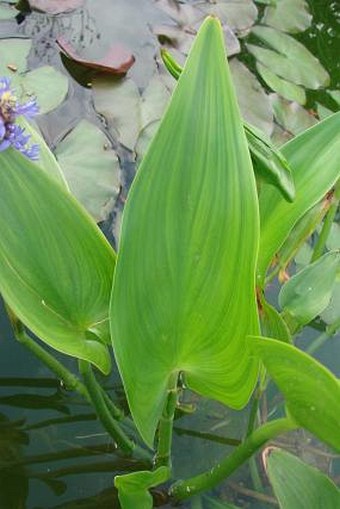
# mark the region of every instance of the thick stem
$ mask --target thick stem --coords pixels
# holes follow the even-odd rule
[[[170,496],[177,500],[183,500],[192,496],[196,495],[201,492],[212,488],[230,475],[268,441],[274,438],[278,435],[285,432],[296,428],[297,426],[293,421],[287,418],[283,418],[268,423],[255,430],[250,436],[227,457],[210,470],[204,473],[198,475],[188,480],[178,482],[170,488]]]
[[[169,385],[168,396],[162,416],[159,423],[157,452],[155,458],[155,467],[166,466],[171,468],[171,451],[173,428],[174,415],[178,398],[177,379],[178,375],[176,374],[171,380]]]

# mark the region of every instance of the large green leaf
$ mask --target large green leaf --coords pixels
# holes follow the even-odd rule
[[[0,154],[0,290],[6,301],[16,314],[37,336],[61,352],[90,361],[106,373],[110,370],[110,359],[107,348],[102,342],[108,340],[108,312],[110,291],[115,261],[115,254],[95,224],[70,194],[36,165],[14,150],[8,149]]]
[[[316,435],[320,439],[334,448],[340,451],[340,436],[339,432],[340,418],[340,384],[337,378],[321,364],[310,356],[291,345],[273,339],[250,337],[249,346],[262,360],[267,370],[283,394],[290,414],[297,423]]]
[[[170,475],[169,468],[163,466],[153,471],[139,471],[124,475],[116,476],[114,482],[115,486],[118,490],[119,499],[122,509],[152,509],[153,505],[153,500],[151,495],[148,490],[153,487],[165,482],[169,479]]]
[[[334,509],[340,507],[340,491],[332,481],[325,474],[313,467],[304,463],[297,457],[283,450],[275,449],[269,455],[267,462],[267,472],[275,494],[278,500],[281,509]]]
[[[254,177],[241,120],[226,61],[221,28],[216,18],[208,18],[201,29],[176,88],[169,107],[136,176],[129,195],[124,213],[117,268],[113,287],[111,317],[113,345],[132,413],[138,428],[145,441],[151,445],[164,404],[170,379],[182,371],[187,386],[201,394],[218,400],[236,408],[244,407],[249,398],[257,378],[258,364],[249,356],[244,336],[258,329],[254,281],[259,232],[257,196]]]
[[[278,0],[275,5],[267,7],[262,21],[265,24],[283,31],[284,32],[295,33],[304,31],[312,24],[312,16],[309,11],[308,3],[304,0]]]
[[[307,266],[291,278],[281,289],[279,296],[279,304],[284,311],[294,317],[300,326],[302,326],[308,323],[322,312],[328,305],[330,301],[335,283],[337,272],[340,266],[340,251],[331,251],[326,254],[313,263]]]
[[[321,200],[336,181],[340,174],[340,167],[338,163],[338,155],[340,148],[340,112],[325,119],[281,147],[281,151],[288,162],[293,175],[296,191],[296,197],[294,203],[289,203],[283,199],[279,192],[273,186],[263,185],[261,190],[260,201],[261,233],[258,270],[261,281],[272,259],[278,251],[291,230],[300,218],[314,205]]]

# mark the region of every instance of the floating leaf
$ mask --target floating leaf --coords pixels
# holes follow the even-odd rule
[[[291,278],[281,289],[279,296],[279,304],[282,309],[290,314],[302,326],[308,323],[322,312],[326,308],[329,303],[334,285],[337,271],[339,269],[340,255],[339,251],[331,251],[318,259],[317,261],[307,266]]]
[[[108,340],[108,305],[115,260],[115,254],[95,224],[72,196],[35,164],[14,150],[8,149],[0,154],[1,177],[0,185],[0,288],[5,300],[22,322],[44,341],[61,352],[90,361],[107,374],[110,368],[110,357],[106,346],[102,343]]]
[[[22,99],[27,99],[33,96],[36,97],[39,108],[39,113],[42,114],[46,113],[54,109],[64,101],[68,91],[68,78],[60,72],[50,66],[42,66],[27,73],[22,79],[20,83],[22,94]]]
[[[266,94],[256,77],[240,62],[236,59],[232,59],[230,63],[230,68],[236,92],[239,105],[243,118],[252,125],[258,128],[267,135],[270,136],[273,126],[273,118],[272,109],[268,95]]]
[[[101,130],[86,120],[82,120],[57,146],[55,153],[71,190],[76,197],[93,217],[97,221],[106,219],[108,211],[104,209],[109,202],[113,202],[117,197],[119,190],[119,182],[118,178],[119,166],[118,157],[110,146],[110,142]]]
[[[281,78],[259,62],[257,62],[256,66],[257,70],[262,78],[271,89],[286,99],[290,101],[295,101],[301,105],[305,104],[306,100],[306,95],[304,89],[300,86],[293,83],[285,80]]]
[[[61,50],[66,56],[66,57],[87,68],[92,69],[104,74],[125,75],[134,63],[136,58],[121,45],[116,45],[112,46],[105,56],[101,59],[95,60],[85,58],[79,55],[69,42],[66,41],[63,37],[59,37],[56,42]]]
[[[275,94],[271,94],[270,99],[273,107],[275,118],[278,124],[291,135],[296,135],[304,131],[318,122],[316,118],[305,109],[295,102],[288,101]]]
[[[82,6],[83,4],[83,0],[61,0],[63,1],[57,0],[27,0],[31,8],[34,10],[45,13],[54,15],[72,11]]]
[[[9,20],[14,18],[19,14],[18,11],[9,5],[0,5],[0,20]]]
[[[222,23],[226,23],[231,29],[244,33],[248,31],[256,21],[258,13],[257,9],[252,0],[229,0],[226,2],[222,0],[213,3],[209,3],[201,6],[201,10],[208,14],[218,17]]]
[[[11,38],[7,39],[0,39],[0,76],[14,76],[16,72],[25,72],[27,65],[26,60],[30,52],[32,46],[32,42],[30,39],[22,38]]]
[[[267,473],[275,494],[279,502],[281,509],[299,509],[303,508],[314,509],[334,509],[340,506],[340,491],[332,481],[325,474],[313,467],[304,463],[298,458],[287,452],[282,450],[274,449],[269,455],[267,459]]]
[[[252,33],[262,41],[266,43],[271,49],[268,49],[248,44],[247,47],[257,60],[267,67],[274,73],[283,78],[296,84],[305,86],[306,88],[315,89],[325,86],[329,83],[329,76],[318,60],[299,42],[290,36],[273,28],[258,25],[252,29]]]
[[[129,149],[133,151],[141,128],[140,96],[137,85],[130,79],[119,80],[121,81],[97,78],[93,82],[93,93],[95,108],[97,112],[103,115],[107,121],[111,130],[116,133],[120,142]]]
[[[153,471],[140,471],[118,476],[116,476],[114,482],[115,486],[118,490],[119,501],[123,509],[153,509],[153,500],[151,495],[148,490],[165,482],[170,478],[170,470],[166,467],[162,466]]]
[[[267,7],[262,21],[265,24],[284,32],[295,33],[302,32],[309,28],[312,22],[312,16],[310,13],[308,3],[304,0],[279,0],[276,5]]]
[[[295,347],[282,342],[267,338],[260,338],[250,337],[249,346],[261,359],[270,375],[284,396],[289,413],[296,422],[314,434],[320,439],[337,450],[340,450],[339,418],[340,414],[340,384],[338,379],[328,370],[324,366],[308,355]]]
[[[254,281],[258,235],[257,196],[254,177],[240,115],[234,94],[223,48],[223,35],[217,19],[208,18],[201,29],[160,127],[138,171],[125,206],[118,261],[113,288],[111,311],[111,324],[114,349],[134,420],[144,440],[150,445],[167,396],[168,384],[182,371],[187,386],[201,394],[221,401],[235,408],[242,408],[248,400],[256,382],[258,366],[249,357],[244,337],[252,330],[259,330],[255,298]]]
[[[263,279],[271,261],[298,220],[312,207],[323,198],[339,177],[340,171],[337,155],[340,149],[340,113],[336,113],[295,138],[281,148],[282,153],[289,163],[294,179],[296,191],[296,197],[293,203],[286,202],[275,188],[266,185],[262,185],[260,199],[261,233],[258,269],[261,281]],[[320,168],[326,168],[328,171],[320,171]]]

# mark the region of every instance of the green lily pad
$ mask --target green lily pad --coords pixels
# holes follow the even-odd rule
[[[270,99],[273,109],[276,121],[283,129],[292,135],[296,135],[303,132],[310,127],[318,123],[317,119],[305,109],[295,102],[291,102],[275,94],[271,94]]]
[[[119,193],[119,163],[117,155],[110,146],[110,142],[100,129],[86,120],[82,120],[58,145],[55,152],[71,191],[93,217],[97,221],[106,219],[108,212],[108,203],[112,205]]]
[[[208,3],[200,8],[207,14],[214,15],[220,19],[222,23],[226,23],[233,30],[244,33],[248,31],[254,24],[257,18],[258,12],[253,0],[229,0],[225,1],[221,0],[214,3]]]
[[[262,78],[271,89],[286,99],[291,101],[295,101],[301,105],[305,104],[306,100],[306,95],[304,89],[300,86],[293,83],[280,78],[277,74],[273,73],[270,69],[263,65],[258,61],[256,65],[257,70]]]
[[[307,88],[316,89],[328,85],[329,81],[329,76],[318,60],[306,49],[306,47],[292,37],[271,27],[261,26],[257,26],[252,29],[252,33],[270,48],[270,49],[248,44],[247,47],[257,60],[267,67],[274,73],[281,77],[298,85],[302,85]]]
[[[246,66],[236,59],[231,59],[230,64],[230,68],[235,89],[239,105],[243,118],[252,125],[256,126],[269,136],[271,134],[273,126],[273,118],[272,109],[269,98],[263,89],[256,77],[248,70]]]
[[[64,101],[68,91],[68,78],[63,74],[50,66],[42,66],[27,73],[22,79],[21,86],[24,93],[22,97],[24,99],[35,95],[39,108],[39,113],[44,114],[54,109]]]
[[[95,108],[97,112],[104,116],[108,124],[109,130],[117,137],[119,142],[133,152],[141,127],[140,95],[137,86],[133,80],[128,78],[122,80],[97,78],[93,82],[93,95]]]
[[[24,72],[28,66],[26,61],[31,49],[32,45],[31,39],[21,38],[11,38],[9,39],[0,39],[0,75],[12,77],[16,76],[16,73]]]
[[[12,7],[8,5],[0,5],[0,20],[7,20],[15,18],[18,14],[18,11]]]
[[[334,509],[340,506],[340,491],[328,476],[317,469],[304,463],[300,459],[285,451],[277,449],[274,449],[269,455],[267,461],[267,473],[278,501],[281,509],[300,509],[304,508],[313,509]]]
[[[279,0],[275,5],[269,6],[266,8],[264,16],[262,20],[263,23],[284,32],[295,33],[301,32],[309,28],[312,22],[312,16],[309,10],[308,3],[304,0]]]

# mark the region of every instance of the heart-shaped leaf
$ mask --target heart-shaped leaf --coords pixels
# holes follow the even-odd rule
[[[251,360],[246,347],[245,336],[258,328],[254,282],[258,237],[258,206],[254,175],[235,95],[230,77],[223,45],[223,33],[216,18],[208,18],[201,28],[166,113],[139,169],[129,195],[124,213],[117,268],[113,286],[111,320],[113,345],[134,420],[145,441],[151,445],[166,398],[169,381],[182,371],[187,386],[201,394],[221,401],[235,408],[241,408],[246,404],[255,385],[258,369],[256,361]]]
[[[115,262],[115,254],[95,224],[69,192],[36,165],[14,150],[10,149],[0,153],[0,291],[16,315],[40,338],[59,351],[91,362],[107,374],[110,368],[110,358],[107,348],[103,343],[108,340],[108,312],[111,284]]]
[[[120,476],[116,476],[114,482],[115,486],[118,490],[119,501],[123,509],[152,509],[153,505],[153,500],[151,495],[148,490],[153,487],[165,482],[170,478],[170,472],[169,468],[163,466],[153,471],[140,471]]]

